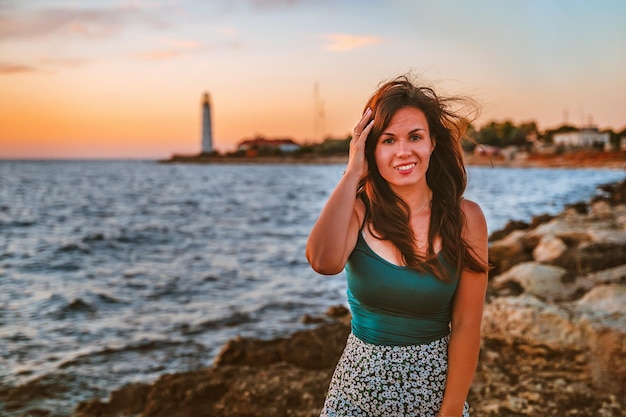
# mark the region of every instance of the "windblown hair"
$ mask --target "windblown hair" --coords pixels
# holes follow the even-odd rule
[[[431,87],[415,85],[407,76],[402,76],[383,84],[371,97],[365,107],[373,109],[374,123],[364,147],[369,170],[361,180],[359,188],[359,196],[365,204],[366,212],[365,220],[373,236],[379,239],[390,241],[400,252],[407,267],[422,271],[429,269],[442,281],[449,281],[450,277],[434,250],[434,243],[438,236],[442,241],[442,255],[448,265],[455,266],[458,274],[464,269],[479,272],[487,272],[487,262],[473,252],[462,236],[466,220],[461,209],[461,200],[466,187],[466,174],[460,142],[469,123],[468,119],[462,115],[463,110],[478,110],[473,100],[462,97],[439,97]],[[415,238],[410,224],[411,209],[390,187],[379,171],[375,159],[375,149],[381,134],[386,128],[397,111],[409,107],[418,108],[425,114],[431,138],[436,144],[425,176],[432,193],[431,214],[428,235],[428,250],[425,258],[416,252]]]

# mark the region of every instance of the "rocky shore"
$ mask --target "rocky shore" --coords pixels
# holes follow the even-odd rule
[[[492,267],[484,315],[481,359],[468,397],[474,417],[626,416],[626,197],[625,181],[600,187],[601,193],[590,201],[573,204],[556,216],[537,216],[529,223],[513,221],[490,236],[490,260]],[[312,329],[295,332],[288,337],[271,340],[236,338],[225,345],[211,367],[190,372],[164,375],[153,383],[134,383],[111,392],[107,400],[94,398],[77,404],[71,416],[78,417],[318,416],[331,376],[349,333],[350,314],[344,306],[336,306],[323,317],[302,317]],[[33,400],[54,395],[55,381],[45,384],[0,392],[0,400],[7,410],[24,410],[22,417],[60,417],[65,414],[34,406]]]
[[[558,216],[538,216],[530,223],[512,222],[490,237],[490,261],[493,265],[485,310],[480,363],[469,396],[473,416],[515,417],[528,416],[626,416],[626,209],[626,180],[621,183],[601,186],[602,194],[590,201],[569,206]],[[273,340],[237,338],[225,345],[211,368],[163,376],[153,384],[132,384],[112,392],[108,401],[96,399],[80,403],[73,412],[73,417],[96,417],[311,416],[319,414],[331,375],[349,332],[349,313],[342,305],[330,310],[326,317],[303,317],[306,322],[320,322],[314,329],[295,332],[290,337]]]
[[[613,151],[579,150],[559,154],[551,153],[541,154],[537,153],[529,154],[522,152],[514,152],[506,156],[504,154],[491,156],[479,155],[468,153],[464,154],[464,163],[469,166],[492,166],[526,168],[579,168],[583,167],[592,168],[626,169],[626,151]],[[296,154],[296,155],[285,154],[277,156],[233,157],[218,155],[175,155],[168,159],[158,162],[167,164],[264,164],[347,164],[348,155],[341,155]]]

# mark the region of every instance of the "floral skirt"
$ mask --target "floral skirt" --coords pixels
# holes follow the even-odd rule
[[[448,336],[424,345],[396,346],[382,346],[365,343],[350,333],[346,346],[333,375],[322,412],[320,417],[337,417],[348,416],[355,417],[394,416],[435,417],[440,408],[446,383]],[[463,412],[463,417],[469,417],[469,406],[466,401]]]

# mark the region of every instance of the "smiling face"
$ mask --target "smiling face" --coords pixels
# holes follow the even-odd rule
[[[400,109],[394,114],[386,128],[382,132],[378,140],[374,153],[376,164],[381,176],[387,181],[392,189],[399,191],[408,187],[427,186],[426,179],[426,172],[429,166],[430,156],[435,146],[431,138],[428,123],[425,115],[422,110],[414,107],[405,107]]]

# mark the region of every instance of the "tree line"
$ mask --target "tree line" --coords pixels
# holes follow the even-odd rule
[[[477,129],[473,124],[469,124],[462,143],[464,150],[470,152],[478,145],[485,145],[500,148],[505,148],[511,146],[524,149],[530,149],[537,143],[552,145],[554,134],[581,130],[573,125],[564,124],[556,128],[541,131],[535,121],[524,122],[516,124],[510,120],[504,121],[492,121]],[[297,153],[312,153],[324,155],[333,155],[348,154],[351,135],[344,138],[335,138],[329,137],[319,143],[308,143],[303,145]],[[620,138],[626,137],[626,127],[620,131],[615,131],[610,128],[601,132],[609,132],[612,145],[616,150],[619,145]]]

